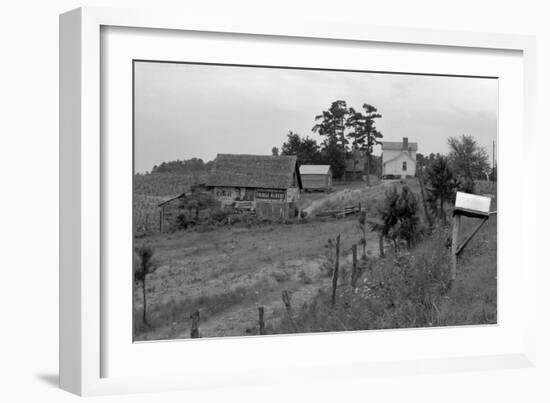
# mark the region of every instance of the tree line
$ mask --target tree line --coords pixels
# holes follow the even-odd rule
[[[280,151],[281,155],[296,155],[300,165],[307,164],[326,164],[331,166],[335,178],[341,178],[346,172],[346,161],[354,151],[365,157],[364,170],[368,183],[373,161],[372,154],[374,145],[381,144],[382,133],[376,127],[376,120],[382,117],[375,106],[366,103],[358,110],[348,106],[345,100],[337,100],[331,103],[330,107],[314,118],[315,122],[311,132],[317,133],[322,137],[322,141],[319,145],[317,141],[307,136],[303,137],[296,133],[289,131],[287,139],[283,144]],[[275,146],[271,152],[277,156],[280,150]]]
[[[169,172],[188,173],[208,171],[212,168],[213,161],[209,161],[205,163],[201,158],[193,158],[185,160],[179,160],[164,162],[158,165],[154,165],[150,173],[162,173]]]

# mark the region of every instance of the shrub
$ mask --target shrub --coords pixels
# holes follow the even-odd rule
[[[154,255],[155,251],[153,247],[147,244],[143,244],[135,249],[135,254],[134,271],[133,273],[135,282],[141,285],[143,302],[142,320],[144,325],[148,326],[147,315],[147,293],[148,289],[146,281],[147,280],[147,276],[155,272],[158,266],[157,262],[154,259]]]
[[[456,192],[456,190],[459,185],[458,181],[454,174],[446,157],[439,156],[432,162],[431,162],[426,171],[427,180],[429,185],[428,202],[434,212],[438,212],[441,219],[444,224],[446,223],[446,218],[445,205],[453,202]]]
[[[282,270],[278,270],[278,271],[271,272],[270,275],[272,277],[279,283],[288,281],[290,278],[290,274],[286,271]]]
[[[302,284],[310,284],[312,283],[312,279],[307,275],[303,269],[298,273],[298,277]]]
[[[210,220],[211,220],[215,222],[222,222],[228,218],[229,212],[223,209],[219,208],[212,209],[209,213]]]
[[[406,184],[399,193],[395,185],[386,191],[384,200],[378,210],[381,221],[372,225],[373,229],[380,232],[381,236],[392,240],[396,251],[399,249],[399,243],[401,239],[407,243],[407,247],[410,248],[417,242],[420,232],[420,222],[418,214],[418,201],[416,196]]]

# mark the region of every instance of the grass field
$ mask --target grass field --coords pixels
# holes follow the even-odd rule
[[[237,227],[227,226],[205,231],[184,231],[171,234],[153,234],[136,240],[136,246],[143,242],[154,246],[159,269],[148,278],[148,315],[151,327],[144,326],[141,321],[142,297],[137,287],[134,294],[135,339],[141,340],[189,338],[190,314],[197,309],[201,312],[200,330],[203,337],[257,335],[257,307],[264,306],[268,333],[286,333],[290,331],[281,299],[281,292],[286,289],[290,294],[300,332],[310,331],[496,323],[496,218],[492,217],[465,250],[459,264],[459,274],[451,289],[436,295],[436,281],[443,279],[448,270],[450,252],[447,247],[450,227],[442,228],[424,240],[404,258],[390,254],[384,259],[378,259],[378,235],[370,230],[367,234],[368,259],[360,264],[364,268],[358,292],[348,286],[351,267],[351,248],[361,237],[356,216],[343,218],[312,219],[288,224],[267,224]],[[424,307],[414,307],[418,303],[416,293],[400,299],[393,294],[383,297],[384,305],[375,302],[374,286],[385,280],[397,281],[395,259],[409,259],[406,264],[415,270],[428,268],[442,275],[426,284],[420,283],[418,295],[430,295],[430,300],[420,299]],[[329,194],[315,193],[304,195],[303,202],[310,210],[330,208],[343,204],[361,202],[363,206],[370,206],[374,215],[377,200],[381,199],[388,184],[381,184],[367,189],[361,184],[336,184],[335,191]],[[338,304],[334,309],[327,306],[329,294],[332,246],[327,243],[341,233],[341,269],[343,275],[338,293]],[[463,234],[467,234],[475,223],[473,219],[464,219]],[[408,181],[413,191],[419,191],[414,179]],[[389,298],[399,302],[397,307],[391,305]]]

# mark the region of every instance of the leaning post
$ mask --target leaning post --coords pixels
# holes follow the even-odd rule
[[[339,263],[340,241],[340,234],[339,234],[336,239],[336,248],[335,265],[333,273],[332,282],[332,295],[331,304],[333,308],[335,306],[336,298],[336,292],[338,280]]]
[[[451,279],[453,282],[456,278],[457,272],[457,262],[458,256],[457,258],[458,239],[460,228],[461,220],[461,216],[455,212],[453,212],[452,240],[451,249]]]
[[[355,243],[352,247],[352,270],[351,283],[352,287],[355,287],[358,275],[357,266],[357,246]]]

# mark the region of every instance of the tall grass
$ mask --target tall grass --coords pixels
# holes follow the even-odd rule
[[[331,308],[329,288],[320,289],[317,296],[309,303],[297,308],[294,321],[298,324],[297,333],[313,332],[384,329],[496,323],[496,264],[491,256],[496,255],[496,249],[487,248],[486,243],[491,241],[496,233],[496,228],[492,225],[469,246],[470,252],[461,262],[462,275],[450,289],[450,252],[448,248],[448,228],[438,228],[413,249],[404,253],[391,252],[384,258],[371,258],[354,289],[349,284],[342,284],[337,291],[336,306]],[[273,329],[274,334],[294,332],[286,317],[281,316]]]
[[[148,308],[148,314],[151,327],[156,328],[164,326],[168,326],[174,323],[188,322],[191,313],[198,309],[200,312],[201,320],[205,320],[236,305],[255,299],[259,295],[271,290],[272,284],[266,279],[260,279],[252,285],[232,287],[223,292],[210,294],[206,293],[192,298],[173,299],[152,305]],[[149,330],[143,323],[141,319],[142,311],[141,300],[136,300],[137,306],[134,310],[135,337],[138,339],[143,339],[143,334]]]

